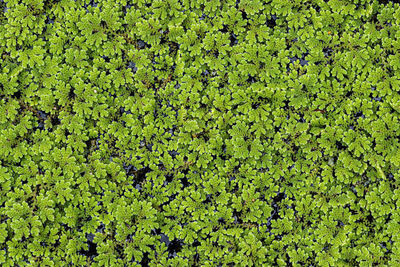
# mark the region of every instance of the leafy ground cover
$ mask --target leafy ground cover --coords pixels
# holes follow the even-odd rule
[[[400,262],[399,194],[400,164],[399,83],[400,59],[400,6],[396,1],[338,0],[248,0],[244,1],[132,0],[97,1],[79,0],[0,0],[0,262],[3,266],[241,266],[398,266]]]

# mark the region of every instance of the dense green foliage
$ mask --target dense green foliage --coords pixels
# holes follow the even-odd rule
[[[400,266],[400,211],[399,207],[400,151],[400,5],[391,1],[345,0],[212,0],[104,0],[95,2],[87,0],[0,0],[0,266],[7,266],[209,266]]]

